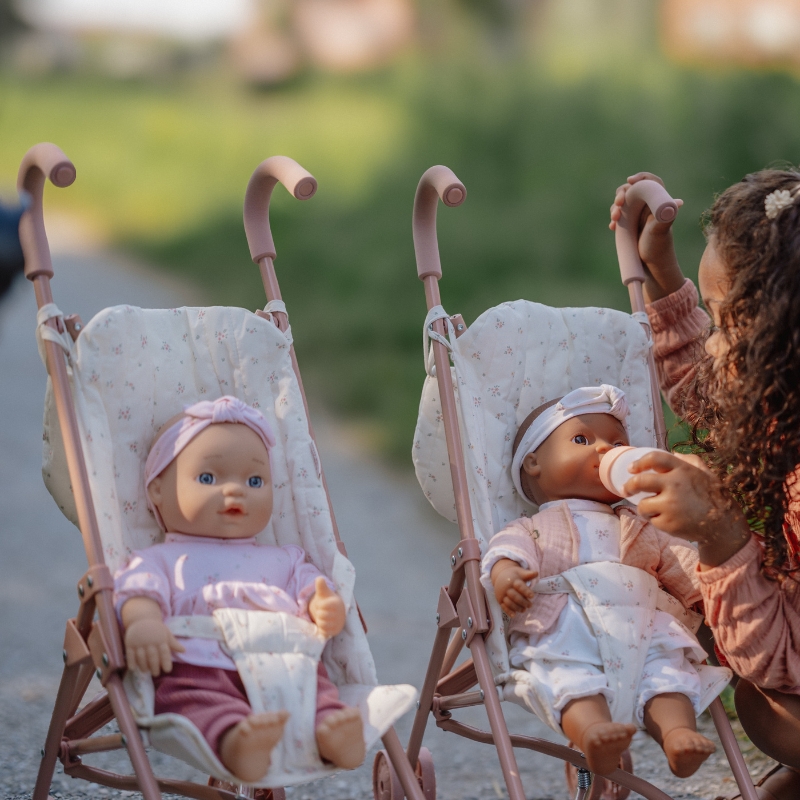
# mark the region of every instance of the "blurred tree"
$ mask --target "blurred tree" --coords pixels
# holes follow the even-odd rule
[[[29,27],[19,14],[15,0],[0,0],[0,46],[15,36]]]

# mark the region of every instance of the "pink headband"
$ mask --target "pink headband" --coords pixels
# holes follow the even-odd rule
[[[276,443],[274,434],[268,422],[260,412],[233,396],[224,396],[215,401],[203,401],[184,407],[184,416],[163,432],[154,443],[148,455],[145,465],[145,491],[148,507],[155,517],[161,527],[165,527],[159,513],[150,500],[147,489],[152,480],[162,473],[187,445],[200,433],[212,424],[227,423],[239,423],[245,425],[258,434],[269,454]]]

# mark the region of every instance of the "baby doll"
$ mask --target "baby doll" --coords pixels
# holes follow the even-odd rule
[[[628,411],[624,393],[611,385],[578,389],[533,411],[520,427],[514,445],[512,477],[520,496],[539,506],[539,514],[517,520],[493,537],[482,563],[482,581],[491,586],[503,611],[510,617],[510,665],[528,670],[534,678],[536,701],[546,722],[563,731],[586,756],[590,770],[603,775],[613,771],[637,728],[644,727],[663,748],[673,774],[689,777],[715,749],[715,745],[696,731],[695,717],[703,710],[704,687],[695,666],[707,657],[690,631],[673,615],[662,610],[675,600],[645,601],[644,597],[657,596],[656,581],[680,602],[681,612],[701,599],[694,577],[697,555],[692,545],[659,531],[628,507],[613,509],[609,504],[621,501],[599,482],[599,458],[613,447],[629,444],[625,422]],[[591,594],[602,591],[604,569],[612,577],[608,598],[617,590],[641,593],[627,596],[620,616],[614,616],[614,603]],[[608,654],[616,639],[626,641],[624,652]],[[648,601],[653,607],[648,617],[638,615]],[[626,706],[628,710],[618,719],[611,712]],[[634,618],[644,620],[633,636]]]
[[[156,691],[155,713],[180,713],[195,724],[227,770],[248,783],[262,779],[270,765],[270,753],[281,738],[289,715],[286,711],[254,714],[233,660],[213,638],[176,639],[164,620],[177,616],[211,616],[215,609],[228,608],[282,612],[311,620],[324,637],[336,636],[344,627],[346,608],[326,578],[306,560],[305,552],[297,546],[274,547],[256,543],[255,537],[269,522],[274,505],[269,452],[276,440],[264,416],[235,398],[226,396],[214,401],[194,404],[162,427],[145,463],[145,483],[149,506],[166,535],[164,542],[134,553],[125,567],[115,574],[116,607],[122,621],[128,668],[152,674]],[[344,706],[320,661],[317,676],[316,744],[321,757],[341,768],[356,768],[364,759],[363,723],[358,709]]]

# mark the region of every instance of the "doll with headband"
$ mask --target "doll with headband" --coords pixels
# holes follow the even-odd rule
[[[320,639],[337,635],[344,628],[346,607],[329,582],[297,546],[276,547],[257,543],[255,537],[268,525],[274,504],[269,452],[276,443],[271,428],[259,411],[228,395],[213,402],[196,402],[163,426],[145,462],[145,482],[148,505],[165,534],[164,542],[133,553],[127,564],[115,574],[115,604],[123,625],[127,667],[153,675],[156,714],[177,713],[191,720],[226,769],[248,784],[262,780],[271,765],[271,752],[282,737],[290,712],[283,710],[254,713],[230,651],[215,639],[183,634],[186,638],[177,639],[170,621],[211,617],[217,609],[278,612],[312,622]],[[319,756],[341,768],[356,768],[364,759],[363,723],[358,709],[344,706],[321,661],[317,672],[315,734]]]
[[[663,748],[673,773],[682,778],[692,775],[716,747],[696,730],[696,718],[727,683],[730,671],[702,665],[706,655],[688,628],[693,618],[688,609],[702,598],[695,579],[696,550],[686,542],[659,531],[629,506],[610,507],[621,501],[599,481],[599,461],[612,447],[628,445],[627,404],[624,393],[613,385],[579,388],[534,410],[521,424],[514,443],[512,478],[519,495],[540,510],[534,516],[518,519],[493,537],[482,563],[482,580],[509,619],[510,664],[533,675],[533,709],[546,723],[572,740],[586,756],[590,771],[605,775],[614,770],[637,728],[645,728]]]

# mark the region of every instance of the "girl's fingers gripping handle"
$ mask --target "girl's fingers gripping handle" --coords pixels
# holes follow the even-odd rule
[[[427,277],[441,278],[441,264],[439,256],[436,223],[437,206],[439,198],[447,206],[456,207],[462,204],[466,197],[466,189],[453,172],[447,166],[437,165],[428,169],[421,178],[416,191],[413,214],[413,235],[418,275],[423,280]]]
[[[244,205],[244,226],[252,260],[257,264],[265,257],[276,259],[276,253],[269,222],[269,207],[272,191],[278,182],[282,183],[293,196],[300,200],[310,199],[317,191],[317,181],[311,174],[291,158],[284,156],[273,156],[262,162],[252,174],[246,190]]]
[[[644,282],[646,277],[638,251],[639,219],[646,204],[659,223],[671,223],[677,215],[679,204],[672,198],[661,184],[654,180],[644,179],[636,182],[627,190],[619,219],[616,224],[615,239],[622,281],[625,286],[634,281]]]

